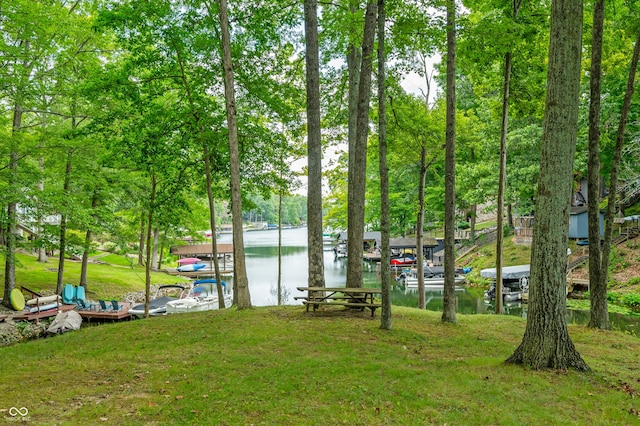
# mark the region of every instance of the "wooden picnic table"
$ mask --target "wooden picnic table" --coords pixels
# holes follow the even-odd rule
[[[336,287],[297,287],[298,291],[307,292],[306,296],[294,297],[295,300],[301,300],[306,306],[307,313],[311,304],[315,312],[320,305],[341,306],[359,308],[364,311],[366,308],[370,309],[373,317],[376,308],[381,307],[381,303],[375,301],[375,296],[381,294],[381,289],[375,288],[358,288]]]

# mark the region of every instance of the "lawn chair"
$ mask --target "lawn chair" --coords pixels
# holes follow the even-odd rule
[[[75,309],[78,310],[93,311],[95,306],[96,310],[97,310],[97,306],[95,304],[91,304],[82,299],[79,299],[75,301],[77,305]]]
[[[112,300],[111,299],[112,309],[114,312],[118,312],[122,310],[123,309],[123,305],[121,304],[116,300]]]
[[[100,307],[100,311],[107,312],[111,310],[112,308],[112,306],[107,305],[107,304],[104,300],[100,299],[99,301]]]

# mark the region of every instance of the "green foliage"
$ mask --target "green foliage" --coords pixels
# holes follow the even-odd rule
[[[623,295],[621,299],[621,303],[625,306],[628,307],[635,312],[640,312],[640,294],[630,293],[626,293],[628,294]]]

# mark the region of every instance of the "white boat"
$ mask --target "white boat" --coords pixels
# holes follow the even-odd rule
[[[425,289],[442,289],[444,285],[444,267],[431,267],[425,266],[424,271],[424,285]],[[417,269],[411,269],[400,274],[395,280],[402,282],[406,288],[418,288],[418,280]],[[463,274],[456,271],[454,278],[454,283],[458,285],[466,283],[466,278]]]
[[[166,303],[166,314],[179,313],[183,313],[203,311],[214,310],[220,309],[218,295],[207,295],[209,296],[201,297],[195,296],[171,301]],[[232,302],[232,298],[231,294],[224,294],[224,307],[227,308],[231,306]]]
[[[182,313],[203,311],[220,309],[217,288],[214,280],[199,280],[191,291],[185,297],[167,302],[166,307],[166,313]],[[232,305],[232,294],[224,292],[224,307],[227,308]],[[226,290],[226,285],[223,286]]]
[[[155,297],[149,302],[149,315],[152,316],[164,315],[167,311],[167,303],[174,300],[178,300],[178,297],[173,297],[161,294],[168,289],[178,289],[184,292],[184,287],[179,285],[166,285],[159,287]],[[138,318],[144,317],[145,309],[145,303],[141,303],[133,306],[129,309],[128,313]]]

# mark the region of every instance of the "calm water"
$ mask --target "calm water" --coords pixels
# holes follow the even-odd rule
[[[244,236],[247,272],[252,303],[255,306],[277,305],[278,247],[278,230],[244,232]],[[282,278],[283,304],[302,304],[296,301],[292,297],[304,295],[296,288],[307,285],[308,275],[307,244],[307,228],[302,228],[282,229]],[[482,290],[475,289],[456,291],[457,301],[457,312],[465,314],[490,313],[495,312],[493,305],[485,302]],[[324,251],[325,282],[327,286],[336,287],[345,286],[347,262],[345,258],[335,259],[333,251]],[[416,289],[405,290],[394,286],[391,297],[394,305],[416,307],[419,300]],[[613,328],[640,335],[640,319],[616,314],[610,314]],[[373,263],[365,262],[364,273],[365,287],[380,287],[380,278]],[[426,292],[427,310],[442,311],[443,297],[442,292]],[[506,314],[526,317],[526,304],[516,303],[505,303],[504,309]],[[568,322],[584,324],[589,321],[589,312],[569,310]],[[223,233],[217,240],[221,243],[232,242],[232,235]]]

